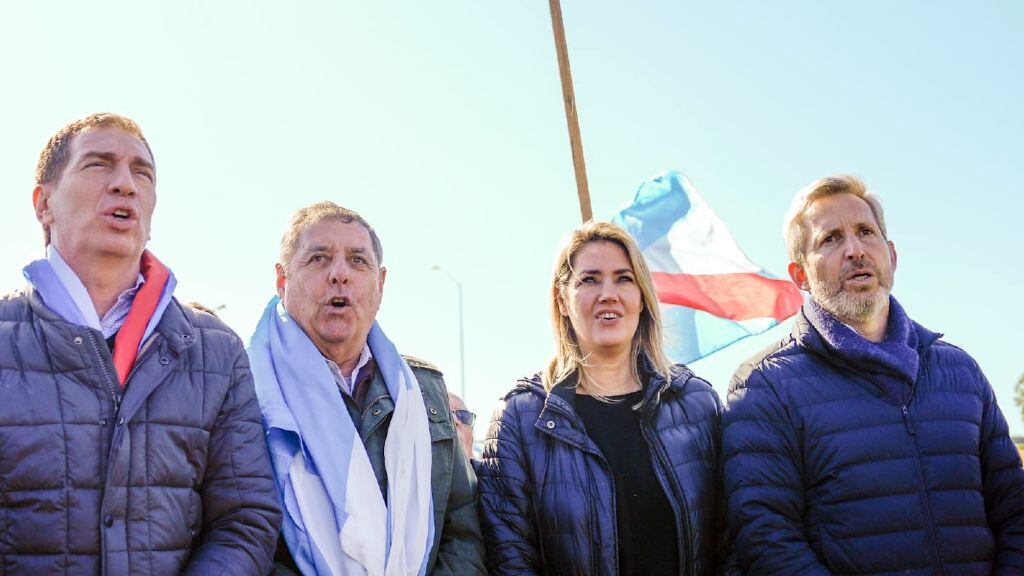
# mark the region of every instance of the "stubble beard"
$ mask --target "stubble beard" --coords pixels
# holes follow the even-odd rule
[[[868,292],[851,292],[846,290],[842,280],[829,280],[810,282],[810,288],[811,296],[816,303],[842,322],[849,324],[861,324],[869,319],[888,302],[894,279],[892,271],[881,272],[873,265],[865,261],[854,266],[859,269],[866,268],[874,272],[879,284]],[[841,272],[840,277],[846,277],[849,271],[845,269]]]

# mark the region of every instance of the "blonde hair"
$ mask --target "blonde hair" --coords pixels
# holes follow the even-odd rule
[[[39,156],[35,173],[36,184],[41,185],[55,183],[59,180],[70,159],[71,153],[71,143],[74,137],[82,133],[101,128],[114,128],[119,129],[133,136],[143,143],[155,166],[155,160],[151,149],[138,124],[127,117],[112,113],[95,113],[66,125],[50,138]],[[43,225],[44,245],[50,245],[50,227]]]
[[[882,237],[887,239],[887,234],[883,209],[879,197],[869,191],[863,181],[852,175],[839,174],[818,179],[797,192],[784,219],[783,234],[791,262],[804,264],[804,249],[808,231],[803,220],[803,215],[814,201],[831,195],[847,193],[864,200],[869,206],[876,220]]]
[[[637,365],[641,351],[649,358],[656,372],[668,379],[672,363],[664,353],[661,319],[656,293],[650,272],[636,244],[626,231],[613,223],[589,221],[572,231],[566,238],[556,257],[550,292],[550,312],[556,347],[556,353],[542,373],[542,379],[545,389],[549,390],[558,382],[573,374],[577,375],[577,385],[582,391],[587,389],[587,358],[581,350],[569,317],[561,315],[559,300],[566,301],[567,289],[573,275],[576,256],[584,246],[596,242],[610,242],[621,247],[627,255],[641,293],[643,306],[636,332],[633,336],[631,350],[631,370],[638,381]]]
[[[299,237],[307,229],[325,220],[338,220],[344,223],[356,222],[365,228],[370,236],[377,266],[381,266],[383,258],[383,252],[381,243],[375,231],[357,212],[340,206],[330,201],[324,201],[300,209],[292,217],[288,228],[282,238],[280,248],[280,265],[287,267],[298,246]]]

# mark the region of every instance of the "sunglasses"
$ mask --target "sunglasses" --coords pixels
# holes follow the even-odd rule
[[[452,412],[458,421],[467,426],[473,427],[476,418],[476,414],[467,410],[461,409],[452,409]]]

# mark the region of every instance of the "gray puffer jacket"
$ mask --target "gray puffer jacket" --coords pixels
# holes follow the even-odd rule
[[[119,391],[111,355],[100,332],[62,320],[44,305],[37,293],[30,289],[0,299],[0,574],[265,574],[269,569],[281,517],[246,356],[240,339],[213,316],[192,311],[173,301],[141,351],[123,396]]]

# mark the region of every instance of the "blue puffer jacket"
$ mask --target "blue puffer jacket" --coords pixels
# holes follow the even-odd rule
[[[99,331],[64,321],[47,308],[33,289],[0,299],[0,575],[260,575],[269,571],[281,516],[246,354],[238,337],[213,316],[197,313],[172,301],[140,353],[119,403],[115,406],[116,374],[109,349]]]
[[[883,386],[863,370],[834,353],[802,312],[789,338],[739,369],[730,387],[729,406],[723,418],[723,454],[729,525],[740,564],[748,574],[799,575],[857,574],[962,575],[1022,574],[1024,565],[1024,472],[991,388],[975,362],[964,351],[938,340],[939,336],[913,323],[920,359],[917,379],[902,403],[883,393]]]
[[[537,376],[529,380],[521,380],[498,407],[485,444],[482,461],[478,465],[481,521],[487,546],[487,560],[491,574],[614,575],[619,570],[613,479],[595,443],[586,435],[581,419],[571,408],[575,389],[566,383],[557,384],[548,395]],[[717,466],[720,402],[710,385],[682,366],[675,366],[670,383],[660,376],[646,377],[645,406],[642,420],[644,438],[650,443],[653,468],[675,508],[681,565],[686,575],[702,576],[714,573],[719,503]]]

